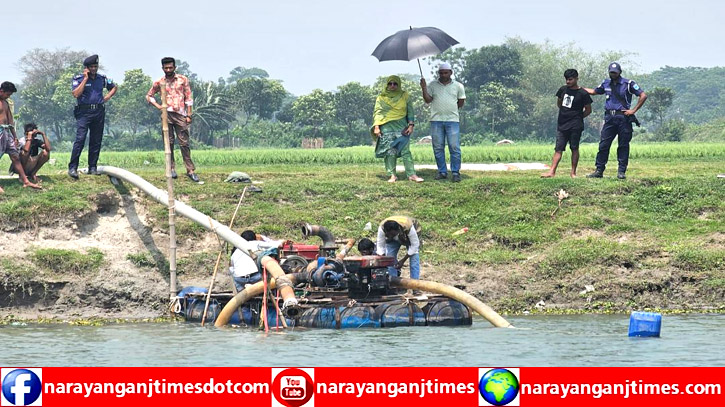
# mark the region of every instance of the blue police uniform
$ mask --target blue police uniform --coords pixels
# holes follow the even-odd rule
[[[89,168],[96,168],[101,148],[105,119],[105,109],[103,97],[103,89],[111,90],[116,86],[111,79],[98,73],[94,79],[88,78],[82,94],[77,100],[77,104],[74,109],[74,113],[77,123],[77,132],[69,164],[69,170],[77,170],[79,162],[79,158],[84,146],[85,140],[88,133],[90,131],[88,158],[88,164]],[[84,75],[80,74],[72,77],[72,90],[75,90],[83,80]]]
[[[628,165],[630,143],[633,131],[631,121],[623,112],[630,109],[633,95],[639,96],[644,92],[635,81],[620,77],[615,84],[610,78],[605,80],[593,91],[598,95],[606,94],[605,109],[605,122],[601,132],[601,136],[598,153],[596,157],[596,170],[603,174],[608,160],[610,148],[614,138],[618,135],[618,146],[617,150],[618,164],[618,173],[625,173]],[[620,97],[614,96],[613,91]]]

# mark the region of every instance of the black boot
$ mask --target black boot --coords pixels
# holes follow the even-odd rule
[[[587,175],[586,177],[589,178],[603,178],[603,172],[597,169],[592,173]]]

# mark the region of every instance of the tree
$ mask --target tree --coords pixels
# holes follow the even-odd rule
[[[292,123],[294,120],[294,112],[292,108],[295,100],[298,98],[293,95],[288,93],[284,100],[281,108],[275,115],[275,119],[281,122],[286,123]]]
[[[431,68],[431,74],[433,77],[437,77],[438,67],[441,63],[447,63],[451,65],[454,74],[458,78],[462,75],[465,69],[466,58],[471,51],[467,51],[465,47],[454,47],[447,50],[440,54],[426,58],[426,61]]]
[[[47,85],[56,81],[61,73],[70,67],[75,66],[80,66],[84,58],[88,56],[87,52],[83,50],[75,51],[65,48],[57,49],[53,51],[39,48],[35,48],[27,52],[18,62],[19,68],[23,75],[22,82],[25,87],[41,85]]]
[[[336,120],[347,127],[349,132],[353,133],[353,127],[357,124],[363,124],[370,120],[375,102],[376,96],[373,90],[368,86],[361,85],[359,82],[350,82],[338,87],[333,97],[335,116]]]
[[[142,130],[160,123],[160,115],[157,109],[150,106],[147,102],[145,96],[152,85],[152,81],[151,77],[143,73],[142,69],[133,69],[125,72],[123,83],[120,86],[120,90],[116,96],[110,101],[109,115],[112,123],[122,129],[130,131],[130,135],[134,140],[134,145],[137,145],[135,141],[136,134]]]
[[[231,102],[224,87],[214,82],[191,81],[191,86],[194,102],[192,120],[192,136],[196,137],[204,143],[209,144],[213,141],[214,132],[218,130],[228,129],[229,124],[235,119],[231,106]]]
[[[684,122],[680,119],[672,119],[663,123],[655,132],[656,137],[656,141],[681,141],[685,132],[687,127]]]
[[[302,96],[295,100],[292,107],[294,114],[294,122],[299,125],[308,126],[313,126],[315,135],[319,134],[319,129],[333,120],[335,113],[333,98],[332,93],[323,91],[319,89],[315,89],[310,94]]]
[[[251,117],[256,117],[264,119],[271,119],[274,113],[280,110],[288,94],[281,82],[258,77],[247,77],[236,82],[230,89],[230,96],[235,105],[239,109],[244,112],[246,118],[245,123]]]
[[[517,108],[513,100],[514,92],[499,82],[490,82],[481,87],[478,93],[479,101],[479,116],[489,123],[491,127],[491,132],[495,133],[496,129],[496,125],[500,125],[512,120]]]
[[[263,69],[255,67],[247,68],[239,66],[230,71],[229,76],[226,80],[226,84],[233,84],[241,80],[249,78],[265,79],[270,77],[267,71]]]
[[[175,72],[185,76],[193,83],[200,80],[197,74],[191,71],[188,62],[184,61],[180,59],[175,59],[176,68]]]
[[[459,78],[467,85],[477,89],[491,82],[497,82],[507,87],[512,87],[518,84],[523,71],[523,66],[520,54],[514,49],[505,45],[497,46],[485,46],[477,50],[473,50],[465,56],[464,63],[465,67]]]
[[[84,51],[74,51],[64,48],[53,51],[36,48],[26,54],[19,60],[18,65],[23,75],[16,111],[22,121],[32,121],[49,130],[49,135],[53,135],[58,140],[62,140],[65,133],[72,132],[73,119],[72,110],[75,100],[71,94],[71,78],[82,71],[82,61],[88,54]]]
[[[641,78],[638,82],[651,98],[649,90],[659,86],[671,88],[674,93],[672,112],[690,123],[699,124],[713,121],[725,116],[725,83],[722,79],[725,75],[725,67],[702,68],[698,67],[691,67],[683,68],[667,66]],[[652,101],[648,100],[646,106]]]
[[[651,120],[658,120],[658,127],[662,127],[667,112],[673,103],[675,97],[674,92],[671,88],[661,87],[656,87],[651,91],[647,92],[647,102],[645,106],[645,117]]]

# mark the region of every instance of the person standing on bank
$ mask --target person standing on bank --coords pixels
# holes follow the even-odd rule
[[[376,99],[373,114],[373,124],[371,128],[371,135],[375,142],[375,157],[384,159],[386,172],[389,177],[388,182],[393,183],[397,181],[396,171],[397,157],[402,158],[406,175],[411,182],[420,183],[425,180],[418,176],[415,171],[412,155],[409,148],[410,138],[414,130],[415,120],[414,108],[408,92],[402,90],[401,80],[397,75],[392,75],[387,78],[382,91]]]
[[[557,134],[553,159],[551,168],[549,172],[541,174],[541,178],[549,178],[554,177],[559,163],[566,148],[567,141],[571,151],[571,169],[570,176],[575,179],[579,156],[579,145],[584,126],[583,119],[591,114],[592,110],[591,106],[592,100],[588,92],[578,85],[578,72],[574,69],[567,69],[564,73],[566,85],[561,87],[556,93],[557,101],[557,105],[559,109]]]
[[[630,141],[633,133],[632,122],[639,124],[635,116],[636,112],[641,108],[648,97],[635,81],[621,77],[622,70],[620,63],[614,62],[608,66],[610,79],[604,80],[600,86],[595,89],[584,89],[591,95],[606,95],[605,108],[605,122],[601,134],[598,153],[596,157],[596,170],[586,177],[591,178],[602,178],[608,161],[610,148],[614,138],[618,136],[618,146],[617,150],[618,164],[617,179],[625,179],[628,165]],[[635,107],[631,109],[632,94],[638,96],[638,101]]]
[[[171,151],[171,176],[176,180],[177,174],[175,170],[174,149],[174,134],[178,139],[181,153],[188,176],[193,182],[200,182],[199,178],[195,172],[195,167],[190,155],[190,142],[189,127],[192,121],[192,113],[193,99],[189,80],[186,76],[175,73],[175,58],[166,57],[161,60],[164,77],[156,81],[148,92],[146,98],[148,103],[160,110],[164,108],[155,100],[155,94],[160,92],[162,82],[165,86],[169,129],[169,140]]]
[[[448,144],[450,156],[450,164],[453,182],[460,182],[461,153],[460,142],[459,111],[464,105],[466,97],[464,86],[459,82],[452,80],[452,70],[450,64],[442,63],[438,69],[439,79],[428,86],[422,77],[420,83],[424,101],[430,104],[430,124],[433,150],[438,170],[435,180],[447,179],[447,169],[445,153],[445,144]]]
[[[68,169],[68,176],[78,180],[78,168],[80,155],[84,147],[86,137],[90,131],[88,158],[88,174],[99,175],[97,171],[97,164],[101,149],[105,119],[105,103],[113,97],[117,91],[118,87],[111,79],[98,73],[99,61],[98,55],[93,55],[83,60],[84,68],[83,73],[73,77],[71,89],[73,95],[77,100],[74,112],[77,128],[76,138],[74,142]],[[104,96],[103,92],[104,87],[108,91]]]

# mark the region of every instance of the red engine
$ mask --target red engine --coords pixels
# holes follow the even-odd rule
[[[280,257],[283,258],[291,256],[298,256],[310,261],[316,260],[320,255],[320,246],[314,245],[300,244],[288,241],[282,247],[280,253]]]

